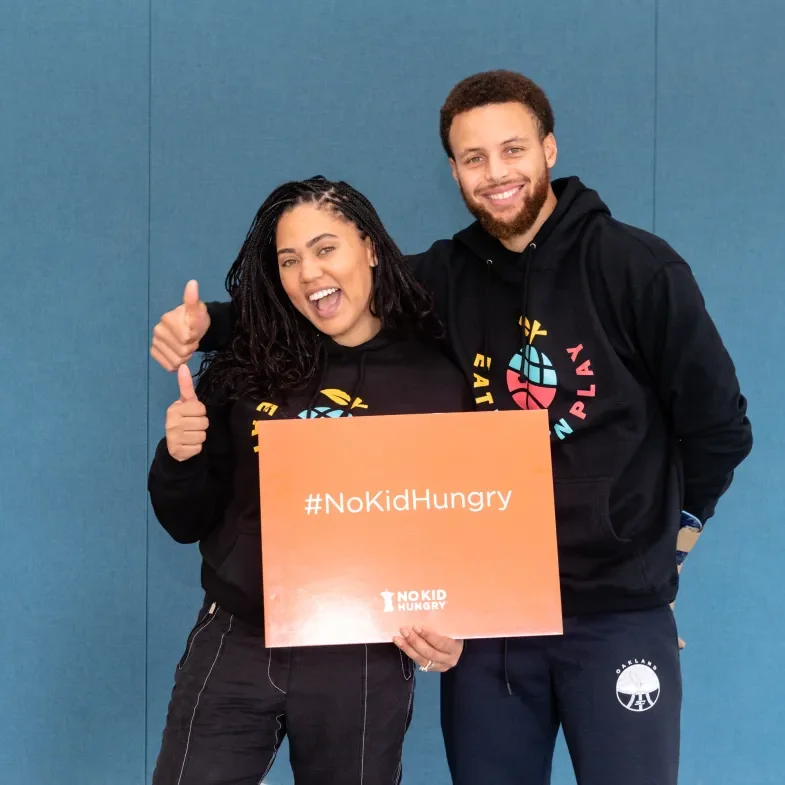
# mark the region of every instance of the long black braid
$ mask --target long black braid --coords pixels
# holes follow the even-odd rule
[[[431,299],[420,285],[368,199],[345,182],[332,182],[319,176],[303,181],[289,182],[277,188],[259,208],[237,258],[227,274],[226,286],[231,298],[235,320],[234,335],[228,347],[205,357],[200,370],[200,395],[217,402],[248,396],[263,397],[274,391],[301,388],[313,377],[319,362],[321,347],[320,333],[293,305],[283,289],[279,276],[276,243],[276,227],[283,214],[300,204],[312,204],[332,211],[354,224],[362,236],[371,239],[377,262],[372,271],[373,281],[370,309],[381,319],[382,327],[404,337],[437,338],[442,332],[435,316]]]

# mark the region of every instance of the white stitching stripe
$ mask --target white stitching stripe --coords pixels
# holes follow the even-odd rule
[[[193,635],[191,638],[186,655],[178,669],[182,670],[188,661],[192,649],[195,641],[199,634],[200,634],[215,620],[216,616],[214,613],[205,624],[203,619],[195,625],[203,624]]]
[[[285,695],[285,691],[283,690],[274,683],[271,677],[271,667],[272,649],[268,649],[268,679],[273,687],[280,692]]]
[[[414,692],[414,683],[412,683],[410,690],[409,699],[404,724],[404,732],[401,747],[401,755],[396,774],[393,781],[393,785],[400,785],[402,774],[403,742],[405,738],[407,728],[411,715]]]
[[[365,743],[366,732],[367,712],[368,682],[368,647],[366,643],[364,646],[364,661],[363,676],[364,680],[363,689],[363,723],[361,747],[360,776],[359,785],[363,785],[364,779],[364,765]]]
[[[188,757],[189,750],[194,721],[201,697],[209,681],[211,675],[218,661],[224,644],[224,640],[226,636],[232,629],[234,614],[231,614],[229,621],[229,625],[222,635],[216,655],[206,677],[203,685],[198,694],[190,722],[185,751],[179,776],[176,785],[180,785],[183,777]]]
[[[405,655],[399,648],[398,652],[401,660],[401,667],[405,681],[409,681],[413,675],[413,664],[410,666],[408,676],[406,670],[406,659],[409,659],[407,655]]]
[[[275,761],[280,743],[278,736],[279,733],[283,728],[281,721],[285,714],[280,714],[275,717],[278,724],[278,728],[275,733],[274,749],[270,761],[261,778],[258,785],[264,785],[264,780],[271,769]]]

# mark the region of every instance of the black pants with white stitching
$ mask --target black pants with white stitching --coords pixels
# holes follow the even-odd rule
[[[179,663],[152,785],[260,785],[272,766],[278,748],[285,735],[289,740],[290,760],[297,785],[396,785],[400,780],[403,739],[411,718],[414,683],[414,664],[392,644],[265,649],[260,631],[208,602],[189,636],[182,659]]]

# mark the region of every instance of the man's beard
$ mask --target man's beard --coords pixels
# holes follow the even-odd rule
[[[500,240],[508,240],[526,233],[530,230],[536,221],[547,199],[550,185],[549,171],[546,167],[542,177],[532,185],[530,195],[526,197],[518,213],[511,220],[500,220],[496,218],[479,203],[469,198],[459,182],[460,191],[468,210],[480,223],[483,228],[492,236]]]

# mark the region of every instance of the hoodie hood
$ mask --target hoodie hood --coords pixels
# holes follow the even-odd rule
[[[557,198],[557,206],[537,233],[529,247],[537,252],[528,256],[528,263],[535,269],[543,269],[558,265],[579,237],[586,221],[599,214],[611,215],[609,209],[596,192],[584,186],[577,176],[552,181],[552,187]],[[476,221],[468,227],[455,235],[454,240],[471,250],[473,254],[486,263],[502,278],[511,283],[524,283],[526,265],[523,261],[524,254],[509,250],[496,238],[491,235]]]
[[[323,382],[328,373],[329,365],[336,362],[353,363],[357,364],[357,371],[356,380],[349,395],[350,400],[354,400],[360,397],[365,376],[366,357],[370,354],[378,352],[386,352],[400,342],[390,330],[382,329],[370,340],[356,346],[346,346],[339,344],[327,335],[321,333],[321,348],[319,362],[319,368],[311,397],[306,410],[308,419],[316,415],[314,409]]]
[[[473,254],[486,263],[484,302],[485,317],[482,329],[483,354],[488,355],[488,315],[490,307],[490,277],[494,273],[507,282],[521,287],[521,313],[524,318],[528,312],[530,290],[529,282],[532,269],[545,269],[557,266],[579,237],[587,221],[599,214],[610,215],[610,211],[596,192],[585,187],[576,176],[552,181],[552,187],[557,198],[557,205],[527,248],[521,253],[509,250],[496,238],[490,235],[477,221],[454,236],[454,241],[467,247]],[[525,318],[521,321],[521,347],[526,361],[521,369],[521,382],[525,382],[525,374],[528,368],[528,353]]]
[[[320,334],[321,342],[324,352],[331,358],[358,358],[367,353],[382,350],[386,350],[393,346],[401,343],[401,338],[389,329],[383,328],[373,338],[361,344],[354,346],[346,346],[339,344],[330,337],[324,334]]]

